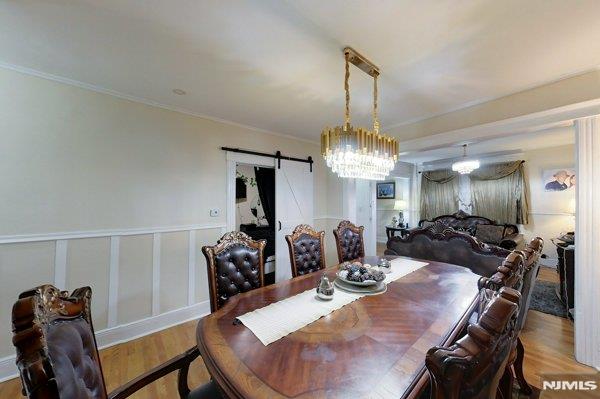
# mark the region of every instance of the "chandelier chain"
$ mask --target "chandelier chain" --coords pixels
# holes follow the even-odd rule
[[[379,132],[378,110],[378,86],[377,84],[378,74],[374,74],[374,87],[373,94],[374,98],[373,113],[373,124],[374,132],[378,134]]]
[[[349,62],[349,53],[345,51],[345,78],[344,82],[345,96],[345,119],[344,130],[349,129],[350,125],[350,103],[349,80],[350,75]]]

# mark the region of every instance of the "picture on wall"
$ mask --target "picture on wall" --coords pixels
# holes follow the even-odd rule
[[[384,182],[380,183],[377,183],[376,187],[377,195],[377,199],[394,199],[395,197],[395,182]]]
[[[560,169],[547,169],[542,172],[542,179],[544,186],[544,190],[548,192],[561,191],[568,190],[575,187],[576,183],[576,176],[574,168],[562,168]]]

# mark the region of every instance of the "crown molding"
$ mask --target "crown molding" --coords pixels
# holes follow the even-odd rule
[[[0,67],[9,70],[28,75],[33,76],[79,88],[115,97],[137,103],[174,112],[207,120],[270,135],[303,142],[315,145],[320,145],[317,139],[311,140],[269,130],[228,120],[199,113],[183,108],[168,105],[144,98],[131,95],[114,90],[72,79],[52,74],[26,67],[16,65],[0,61]]]
[[[417,117],[404,121],[384,126],[380,129],[387,131],[393,129],[411,125],[442,116],[463,110],[507,97],[519,94],[531,90],[554,84],[577,76],[600,70],[600,65],[590,68],[588,68],[571,73],[561,75],[558,78],[541,83],[529,85],[517,91],[511,92],[500,96],[488,97],[471,101],[438,113]]]

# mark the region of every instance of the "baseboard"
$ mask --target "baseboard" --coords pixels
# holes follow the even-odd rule
[[[106,329],[96,332],[96,338],[99,349],[103,349],[115,345],[133,340],[173,326],[179,324],[192,320],[200,318],[210,313],[210,305],[209,301],[204,301],[194,305],[170,311],[162,314]],[[18,377],[18,370],[15,363],[15,355],[0,358],[0,382],[17,377]]]

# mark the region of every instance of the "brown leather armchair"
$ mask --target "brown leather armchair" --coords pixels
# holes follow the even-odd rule
[[[174,371],[178,371],[178,390],[180,398],[193,399],[221,398],[220,392],[216,385],[212,382],[190,392],[187,382],[188,369],[191,362],[200,355],[196,346],[145,373],[108,394],[100,362],[91,317],[91,288],[85,287],[74,290],[70,296],[67,291],[62,292],[52,285],[44,285],[22,293],[14,305],[12,313],[13,342],[17,353],[16,362],[19,369],[24,392],[29,398],[42,399],[77,398],[121,399],[129,396],[150,383]]]
[[[431,376],[431,399],[486,399],[499,397],[511,398],[512,376],[509,369],[510,364],[514,358],[516,339],[516,333],[515,329],[520,298],[518,291],[508,288],[502,288],[498,294],[494,296],[482,314],[478,322],[469,326],[467,335],[460,339],[449,348],[441,347],[433,347],[426,354],[426,366]]]
[[[265,240],[254,241],[247,234],[240,232],[228,232],[220,239],[215,246],[203,246],[202,250],[206,258],[207,262],[211,311],[216,311],[226,303],[228,299],[240,293],[245,292],[264,286],[264,259],[263,252],[266,244]]]
[[[295,277],[321,270],[326,267],[325,262],[324,239],[325,231],[317,232],[310,225],[301,224],[296,227],[291,235],[286,235],[286,239],[289,249],[292,276]]]
[[[343,220],[333,232],[335,237],[339,263],[355,260],[365,256],[363,234],[364,230],[364,226],[357,226],[347,220]]]

